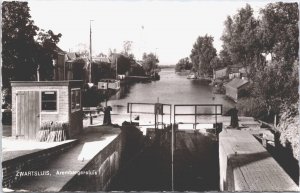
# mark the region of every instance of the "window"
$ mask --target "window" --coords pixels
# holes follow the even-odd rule
[[[76,111],[81,109],[81,93],[80,89],[72,89],[71,94],[71,107],[72,111]]]
[[[41,110],[44,111],[48,111],[50,112],[57,111],[57,91],[42,91],[41,94],[42,95],[41,100]]]

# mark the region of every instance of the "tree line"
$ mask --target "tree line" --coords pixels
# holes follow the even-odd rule
[[[31,18],[28,2],[22,2],[14,1],[10,2],[4,1],[2,4],[2,58],[3,62],[2,69],[2,80],[3,88],[8,88],[10,85],[10,81],[37,80],[38,78],[41,80],[51,80],[53,77],[53,65],[52,60],[54,59],[56,52],[56,46],[62,36],[60,33],[56,34],[51,30],[46,31],[36,26]]]
[[[299,49],[298,36],[299,35],[298,22],[299,12],[297,3],[287,3],[279,2],[268,4],[259,11],[259,16],[255,18],[253,8],[248,4],[244,7],[239,9],[235,15],[226,17],[224,24],[224,30],[221,39],[223,43],[221,51],[217,54],[217,52],[213,45],[214,37],[207,35],[198,37],[192,48],[190,57],[181,59],[176,66],[176,70],[188,69],[198,73],[199,75],[212,76],[213,70],[232,65],[237,65],[245,67],[247,76],[251,84],[248,89],[249,94],[246,99],[242,99],[239,105],[246,115],[258,117],[271,121],[275,115],[279,115],[282,110],[289,106],[298,102],[298,85],[299,81],[298,74],[299,61],[298,54]]]

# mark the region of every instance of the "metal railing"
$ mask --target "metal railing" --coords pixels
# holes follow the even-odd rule
[[[223,108],[222,104],[176,104],[178,105],[174,105],[174,122],[172,123],[176,124],[180,123],[181,124],[193,124],[193,128],[196,129],[197,124],[201,123],[197,121],[197,117],[200,116],[214,116],[215,122],[215,128],[218,122],[218,115],[222,115]],[[176,118],[179,116],[188,116],[193,117],[193,122],[177,122]],[[179,114],[178,111],[181,111]]]
[[[142,126],[152,126],[154,125],[155,129],[157,129],[159,125],[165,126],[164,125],[164,115],[169,115],[169,122],[171,125],[172,106],[171,104],[155,103],[128,103],[127,106],[127,113],[130,113],[130,122],[132,122],[132,115],[135,114],[153,114],[154,116],[154,124],[145,125],[139,125]],[[161,122],[159,122],[159,116],[161,116]],[[144,107],[142,110],[141,108],[144,106]],[[166,107],[167,107],[167,109],[163,108]],[[167,112],[165,111],[168,110]]]

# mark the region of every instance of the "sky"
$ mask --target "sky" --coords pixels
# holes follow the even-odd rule
[[[110,49],[119,52],[123,50],[124,41],[131,41],[132,45],[131,52],[135,55],[136,59],[141,59],[142,53],[155,53],[158,57],[161,65],[177,64],[178,60],[185,57],[189,57],[192,47],[198,36],[210,35],[214,37],[214,46],[218,52],[221,50],[222,42],[220,39],[224,28],[224,22],[228,15],[232,16],[237,13],[237,10],[249,3],[254,10],[255,15],[258,16],[258,11],[266,5],[269,1],[191,1],[161,1],[157,0],[113,1],[98,1],[94,0],[90,1],[69,1],[65,0],[61,1],[46,0],[42,1],[29,1],[30,13],[32,18],[37,26],[42,29],[51,30],[55,33],[63,34],[57,46],[66,51],[70,51],[89,50],[90,34],[90,22],[92,31],[92,52],[94,56],[100,53],[108,54]]]

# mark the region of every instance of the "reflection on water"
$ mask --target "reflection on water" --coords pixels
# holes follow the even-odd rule
[[[144,83],[132,83],[128,85],[122,85],[121,89],[117,93],[117,94],[109,99],[108,104],[113,107],[113,113],[122,114],[127,113],[127,103],[156,103],[159,97],[159,102],[167,104],[223,104],[223,112],[224,112],[233,106],[234,103],[226,98],[224,95],[214,94],[212,92],[212,88],[208,85],[203,84],[198,80],[190,80],[183,76],[176,74],[173,69],[163,69],[160,73],[161,80]],[[209,106],[205,111],[215,111],[209,109]]]

